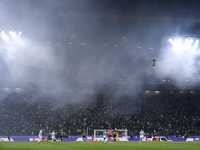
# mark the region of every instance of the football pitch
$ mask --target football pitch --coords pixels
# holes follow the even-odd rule
[[[108,143],[104,144],[101,142],[62,142],[64,143],[58,142],[53,142],[55,143],[47,142],[41,142],[40,144],[36,144],[36,142],[0,142],[0,150],[199,150],[200,148],[200,142],[141,142],[143,143],[135,142],[124,142]]]

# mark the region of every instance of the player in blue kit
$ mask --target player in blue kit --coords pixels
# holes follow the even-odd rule
[[[108,134],[108,130],[107,130],[102,133],[103,137],[103,143],[106,144],[106,138],[109,133]]]
[[[140,135],[140,141],[139,139],[140,143],[144,138],[145,133],[141,128]]]
[[[39,139],[37,143],[38,145],[42,140],[42,136],[43,130],[42,128],[39,132],[39,136],[38,134],[39,138]]]
[[[52,144],[55,139],[55,134],[54,129],[52,133],[51,132],[52,140]]]

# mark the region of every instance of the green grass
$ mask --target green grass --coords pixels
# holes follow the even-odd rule
[[[101,142],[84,142],[86,143],[80,142],[62,142],[64,143],[56,142],[53,143],[49,142],[41,142],[40,144],[36,144],[36,142],[0,142],[0,150],[200,150],[200,142],[141,142],[143,143],[135,142],[118,142],[109,144],[108,141],[105,145]]]

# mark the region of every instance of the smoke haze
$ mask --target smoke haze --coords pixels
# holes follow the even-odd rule
[[[90,93],[98,93],[104,90],[110,89],[109,83],[114,83],[115,89],[118,93],[122,93],[122,97],[125,95],[121,85],[129,87],[137,85],[137,90],[131,89],[135,92],[129,92],[129,94],[136,95],[143,87],[143,83],[147,81],[168,79],[178,81],[184,81],[199,78],[199,54],[190,55],[186,54],[182,55],[175,55],[168,40],[174,34],[180,36],[184,34],[193,34],[199,32],[198,29],[199,20],[196,20],[199,14],[195,13],[199,11],[199,1],[190,1],[189,7],[178,1],[170,3],[160,2],[160,6],[153,2],[149,5],[146,0],[140,1],[91,1],[87,0],[79,1],[70,0],[64,1],[47,0],[37,1],[30,1],[20,0],[18,1],[6,0],[0,2],[0,11],[1,15],[0,20],[1,24],[0,29],[9,36],[9,31],[23,32],[21,36],[15,39],[10,38],[9,42],[1,39],[0,50],[0,59],[1,63],[0,68],[1,76],[2,88],[8,88],[11,84],[11,88],[21,88],[26,91],[30,88],[39,95],[48,96],[57,96],[64,101],[71,103],[70,98],[64,98],[67,91],[76,91],[77,97],[77,101],[81,99],[79,93],[84,90]],[[152,68],[152,59],[156,59],[156,66]],[[120,96],[109,98],[117,102]],[[83,86],[78,88],[72,84],[79,83]],[[90,85],[89,90],[86,90],[83,85]],[[177,7],[185,10],[183,14]]]

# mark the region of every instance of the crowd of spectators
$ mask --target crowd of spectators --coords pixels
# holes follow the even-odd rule
[[[78,94],[73,93],[61,95],[48,96],[36,93],[26,92],[0,92],[0,135],[4,135],[9,132],[13,135],[38,135],[39,128],[43,128],[46,135],[49,130],[54,130],[57,132],[61,129],[65,130],[66,136],[72,136],[81,135],[82,130],[84,129],[88,131],[88,135],[93,135],[95,129],[111,129],[115,128],[122,129],[128,129],[129,133],[133,131],[136,136],[142,128],[143,128],[147,135],[151,135],[155,129],[159,135],[184,135],[186,132],[191,135],[199,135],[200,125],[200,96],[198,92],[194,93],[181,94],[179,93],[170,93],[166,91],[166,92],[148,94],[144,92],[136,94],[124,93],[116,92],[112,93],[106,92],[100,92],[91,94]]]

